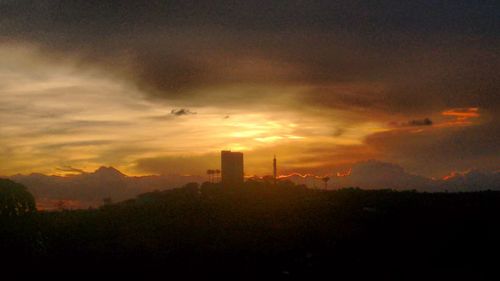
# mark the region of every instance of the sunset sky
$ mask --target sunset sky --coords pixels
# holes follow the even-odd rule
[[[219,150],[228,149],[245,152],[245,174],[270,174],[273,154],[277,155],[281,173],[314,173],[319,175],[345,170],[355,162],[372,159],[399,164],[409,172],[430,177],[442,177],[452,172],[473,169],[500,170],[500,57],[500,1],[291,1],[185,1],[0,0],[0,175],[37,172],[49,174],[63,174],[79,170],[92,171],[101,166],[113,166],[130,175],[163,174],[203,174],[207,168],[219,168]]]

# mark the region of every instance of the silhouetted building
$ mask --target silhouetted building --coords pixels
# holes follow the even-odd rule
[[[223,186],[239,185],[243,183],[244,179],[243,160],[243,153],[239,152],[221,151],[221,178]]]

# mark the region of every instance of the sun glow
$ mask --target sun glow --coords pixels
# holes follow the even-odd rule
[[[115,79],[107,74],[92,70],[82,71],[68,61],[63,66],[53,61],[41,59],[35,50],[2,48],[0,52],[0,83],[2,87],[0,119],[0,162],[9,164],[0,166],[0,174],[40,172],[51,174],[60,173],[59,167],[73,167],[85,170],[93,170],[103,165],[112,165],[130,175],[137,175],[136,163],[142,159],[210,154],[224,149],[250,151],[254,154],[265,153],[254,157],[264,159],[277,150],[293,159],[305,154],[307,149],[319,143],[333,147],[340,145],[361,145],[366,136],[383,128],[382,123],[372,122],[352,123],[350,117],[341,111],[319,112],[312,114],[294,106],[238,107],[215,107],[195,105],[186,107],[169,100],[152,100],[144,98],[144,93],[124,81]],[[258,170],[261,162],[250,163],[248,169]],[[244,91],[243,86],[232,90]]]

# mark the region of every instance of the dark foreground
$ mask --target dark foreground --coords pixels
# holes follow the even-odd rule
[[[170,191],[145,194],[134,200],[105,206],[96,210],[45,212],[15,218],[3,219],[1,226],[0,254],[2,258],[2,270],[28,273],[50,273],[54,276],[87,275],[103,272],[117,276],[162,276],[164,280],[174,276],[191,277],[221,276],[254,279],[262,277],[340,280],[364,279],[381,280],[500,280],[500,192],[452,193],[429,194],[412,192],[368,191],[349,189],[328,192],[307,190],[296,186],[268,186],[248,184],[244,187],[228,189],[206,184],[200,191],[193,185]]]

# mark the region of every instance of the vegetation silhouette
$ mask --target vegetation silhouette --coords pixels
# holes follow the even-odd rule
[[[32,257],[32,255],[40,252],[42,239],[38,228],[36,224],[36,213],[35,200],[31,193],[28,192],[26,187],[20,184],[7,179],[0,179],[0,255],[1,261],[8,259],[15,259],[16,256],[20,256],[26,259]]]
[[[28,192],[26,187],[22,185],[12,181],[8,179],[0,179],[0,217],[16,217],[21,216],[28,215],[36,211],[35,200],[31,193]]]
[[[500,212],[500,192],[489,191],[470,193],[421,193],[414,191],[373,190],[369,191],[353,188],[332,191],[314,190],[286,181],[280,181],[275,185],[272,178],[264,181],[250,180],[240,186],[222,187],[220,183],[188,184],[181,188],[142,194],[133,199],[116,203],[108,202],[98,209],[42,212],[10,218],[10,227],[15,226],[15,232],[5,231],[6,219],[2,219],[2,256],[25,261],[22,266],[41,272],[84,272],[88,273],[106,271],[117,275],[140,274],[162,274],[166,277],[177,275],[188,277],[222,276],[243,278],[272,277],[297,278],[318,278],[322,276],[351,280],[364,278],[392,280],[449,280],[453,278],[479,280],[496,274],[496,259],[490,258],[499,252],[500,229],[497,216]],[[17,239],[16,247],[3,247],[11,244],[12,239]]]

